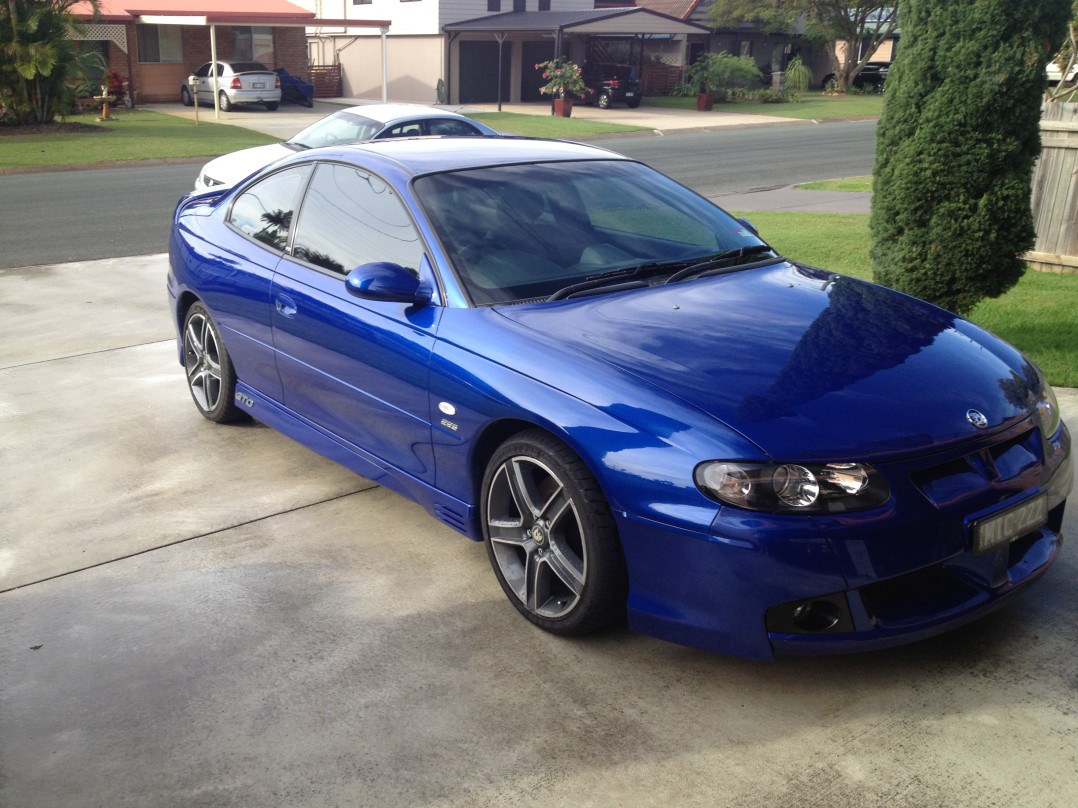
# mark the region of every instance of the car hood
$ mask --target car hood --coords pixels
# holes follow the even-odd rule
[[[225,187],[231,187],[263,167],[295,152],[282,143],[278,143],[245,149],[227,154],[208,162],[200,172],[199,188],[210,188],[219,186],[204,186],[201,181],[202,177],[210,176]]]
[[[920,453],[986,433],[972,425],[966,414],[973,408],[988,418],[987,432],[1008,426],[1028,414],[1040,375],[1015,349],[953,314],[883,287],[815,269],[784,263],[707,279],[542,305],[498,308],[502,315],[582,353],[605,361],[735,429],[774,458],[784,460],[868,460],[897,453]]]

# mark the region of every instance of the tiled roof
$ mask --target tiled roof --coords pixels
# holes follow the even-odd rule
[[[292,18],[306,17],[313,18],[314,14],[301,6],[282,0],[99,0],[99,14],[105,20],[132,19],[141,15],[226,16],[239,15],[266,18],[278,16]],[[74,3],[71,12],[77,16],[85,18],[93,14],[91,3],[82,1]]]
[[[702,0],[635,0],[635,6],[645,8],[669,16],[684,20],[688,20],[693,12]]]

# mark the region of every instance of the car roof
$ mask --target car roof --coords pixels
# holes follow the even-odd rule
[[[417,104],[395,103],[386,104],[368,104],[349,107],[339,111],[357,114],[383,124],[387,124],[400,120],[410,119],[418,117],[441,117],[468,120],[467,117],[453,111]]]
[[[394,165],[399,169],[413,175],[498,165],[585,160],[613,160],[626,161],[630,159],[604,148],[565,141],[510,137],[506,138],[423,138],[385,139],[313,150],[305,154],[310,157],[322,154],[346,159],[353,158],[369,165],[381,162]]]

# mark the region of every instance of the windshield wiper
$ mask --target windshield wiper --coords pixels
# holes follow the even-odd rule
[[[699,262],[687,266],[670,276],[665,282],[667,284],[674,283],[696,275],[713,274],[719,274],[719,270],[726,271],[733,271],[741,268],[736,263],[745,258],[767,252],[774,252],[768,244],[757,244],[728,250],[717,254]],[[775,253],[773,257],[777,261],[780,257]]]
[[[684,260],[674,262],[654,262],[615,269],[587,277],[583,281],[561,288],[547,298],[548,302],[564,299],[579,293],[608,286],[615,287],[620,291],[625,288],[638,288],[649,285],[640,280],[645,276],[664,272],[686,265]]]

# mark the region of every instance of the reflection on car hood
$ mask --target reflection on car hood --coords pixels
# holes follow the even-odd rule
[[[205,165],[201,171],[201,175],[208,175],[226,187],[231,187],[259,169],[295,152],[284,145],[279,143],[250,148],[230,153],[214,159]]]
[[[966,413],[973,408],[987,416],[990,430],[1025,416],[1037,375],[1017,351],[973,325],[937,308],[874,284],[781,263],[765,268],[645,290],[587,298],[557,304],[499,308],[502,315],[586,354],[600,358],[734,428],[779,460],[868,460],[886,454],[923,452],[975,435]]]

